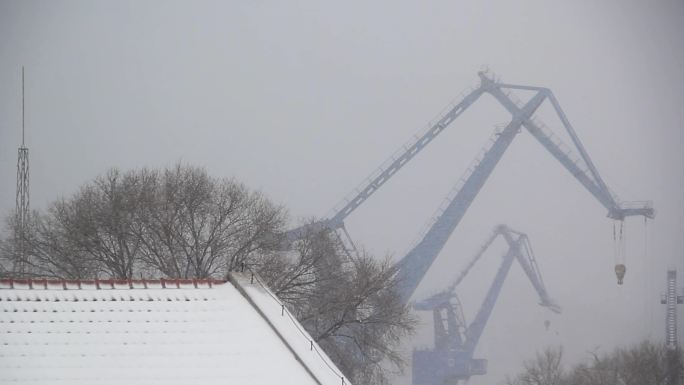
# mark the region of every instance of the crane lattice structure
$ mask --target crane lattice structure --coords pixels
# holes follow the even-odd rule
[[[677,304],[684,304],[684,295],[677,286],[676,270],[672,269],[667,271],[667,284],[665,293],[661,297],[661,304],[666,304],[665,335],[665,340],[667,351],[668,369],[666,385],[680,385],[684,374],[680,369],[681,364],[679,361],[680,357],[679,352],[680,348],[678,344],[677,325]]]
[[[396,265],[399,285],[397,289],[403,302],[407,303],[484,184],[514,139],[524,128],[583,186],[607,209],[609,218],[620,222],[630,216],[641,216],[654,219],[655,212],[650,202],[621,202],[610,190],[595,167],[553,93],[548,88],[501,83],[498,79],[485,72],[479,72],[480,84],[465,95],[462,100],[453,105],[433,124],[402,147],[338,205],[326,219],[290,230],[285,235],[290,242],[314,232],[328,230],[334,232],[352,252],[356,249],[344,225],[345,219],[361,205],[483,95],[488,94],[495,98],[512,116],[511,121],[501,130],[497,129],[440,206],[416,244],[410,250]],[[535,112],[546,99],[550,102],[571,140],[571,145],[565,144],[553,132],[534,116]],[[535,95],[524,104],[515,97],[511,90],[533,91]]]
[[[14,272],[23,273],[26,250],[26,236],[27,224],[29,213],[29,150],[25,144],[25,132],[24,75],[24,69],[22,66],[22,143],[18,150],[17,170],[16,193],[15,230],[15,236],[17,251],[19,258],[15,259],[17,262],[14,267]]]
[[[403,300],[407,302],[457,226],[478,193],[507,149],[523,127],[608,210],[607,217],[621,221],[630,216],[643,216],[647,218],[654,218],[655,213],[650,202],[622,202],[610,191],[591,160],[553,93],[548,88],[501,83],[487,72],[479,72],[480,84],[465,95],[463,99],[448,109],[444,115],[422,133],[417,135],[399,150],[338,205],[327,219],[290,230],[286,233],[288,240],[296,240],[311,232],[326,229],[336,231],[340,229],[353,249],[353,244],[344,226],[344,220],[441,133],[485,93],[490,94],[512,115],[511,121],[501,130],[496,130],[487,143],[451,191],[413,248],[398,263],[398,275],[402,284],[399,289]],[[550,102],[571,139],[572,146],[565,144],[554,133],[533,115],[545,99]],[[535,91],[535,95],[525,104],[512,95],[511,90]]]
[[[414,384],[427,385],[435,385],[456,384],[460,381],[467,380],[473,375],[484,375],[487,371],[487,359],[473,359],[474,352],[487,323],[514,260],[517,260],[538,294],[540,300],[539,304],[559,314],[561,309],[549,296],[537,265],[535,256],[527,235],[511,229],[504,225],[499,225],[453,282],[447,289],[413,304],[416,310],[433,312],[434,348],[425,350],[414,350],[412,374]],[[487,292],[480,308],[471,323],[467,326],[456,290],[471,269],[495,241],[501,237],[508,243],[508,251],[504,254],[499,268],[493,281]]]

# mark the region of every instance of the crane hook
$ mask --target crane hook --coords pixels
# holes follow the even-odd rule
[[[617,277],[617,281],[618,285],[622,285],[623,283],[623,279],[625,275],[626,271],[626,267],[625,265],[620,263],[615,265],[615,272]]]

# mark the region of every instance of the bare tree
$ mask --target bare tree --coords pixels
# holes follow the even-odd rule
[[[9,240],[5,242],[4,256],[23,268],[20,275],[75,278],[104,276],[118,278],[132,278],[140,243],[130,229],[139,206],[137,197],[139,180],[137,173],[128,173],[124,175],[114,169],[79,189],[77,193],[66,199],[60,199],[50,204],[46,212],[32,212],[27,221],[22,240]],[[9,229],[17,226],[11,217],[8,221]],[[20,251],[18,246],[23,241]]]
[[[618,349],[614,354],[619,370],[618,375],[626,385],[657,385],[663,383],[667,375],[667,349],[663,346],[656,345],[645,341],[640,344],[629,349]]]
[[[667,350],[664,346],[645,341],[637,345],[627,348],[618,348],[610,354],[599,356],[596,352],[591,352],[592,359],[590,363],[577,365],[568,376],[567,384],[578,385],[658,385],[663,384],[667,374]]]
[[[270,286],[289,305],[307,330],[338,366],[353,382],[367,384],[387,384],[389,371],[403,369],[404,360],[398,352],[400,340],[413,331],[415,320],[410,316],[408,307],[402,303],[396,289],[397,282],[396,271],[387,259],[379,263],[365,253],[358,256],[347,254],[333,232],[310,233],[294,245],[292,254],[275,264],[270,263],[261,268],[260,275],[266,276]]]
[[[664,384],[668,374],[668,360],[674,360],[674,365],[681,365],[682,358],[680,350],[670,351],[663,345],[659,345],[646,341],[628,348],[619,348],[608,354],[600,355],[594,351],[590,352],[591,360],[577,365],[567,372],[563,372],[561,363],[562,349],[547,349],[542,353],[537,355],[536,360],[526,362],[523,372],[512,379],[508,379],[506,383],[510,385],[530,385],[553,384],[578,385],[659,385]]]
[[[23,235],[25,237],[23,248],[18,244],[19,240],[14,237],[6,238],[0,245],[0,251],[6,275],[14,277],[83,278],[96,276],[95,264],[88,256],[80,253],[70,240],[71,236],[60,223],[55,212],[58,208],[54,205],[49,208],[49,213],[43,214],[36,211],[30,212]],[[16,225],[14,217],[9,217],[7,221],[8,233],[13,233],[13,229]],[[21,269],[16,268],[21,265]]]
[[[64,210],[67,214],[64,219],[64,226],[72,235],[72,241],[78,249],[95,259],[105,275],[117,278],[133,278],[141,243],[139,239],[131,230],[136,219],[136,215],[141,209],[141,202],[138,196],[141,194],[141,184],[145,174],[132,171],[123,174],[116,170],[111,170],[103,176],[96,178],[94,182],[86,186],[68,202]]]
[[[274,245],[275,234],[281,232],[285,219],[284,208],[274,205],[259,193],[250,191],[243,185],[231,180],[210,178],[204,169],[179,164],[163,171],[141,169],[123,173],[114,169],[88,183],[72,196],[53,202],[45,213],[33,212],[25,232],[26,252],[19,253],[16,240],[6,239],[1,252],[6,261],[19,262],[28,269],[22,275],[58,277],[94,277],[130,278],[139,275],[191,278],[222,277],[232,268],[258,256],[257,252],[266,250]],[[11,228],[15,225],[10,217],[7,227]]]
[[[524,363],[524,371],[513,380],[507,380],[510,385],[560,385],[564,384],[563,379],[563,370],[562,361],[563,351],[561,346],[556,348],[548,348],[537,354],[534,360],[529,360]]]
[[[414,321],[395,290],[397,283],[396,272],[387,259],[378,262],[365,253],[350,257],[333,232],[313,232],[282,251],[286,214],[283,208],[272,203],[262,195],[233,180],[212,178],[203,169],[179,164],[164,170],[110,171],[84,186],[72,196],[53,202],[45,212],[35,212],[31,215],[24,240],[28,246],[26,253],[18,253],[15,240],[9,238],[0,243],[0,253],[10,271],[15,262],[21,262],[27,276],[74,278],[99,277],[130,278],[138,275],[188,278],[225,277],[228,271],[248,267],[257,271],[280,298],[285,301],[313,337],[346,375],[356,383],[383,384],[388,382],[388,370],[400,370],[403,366],[402,357],[397,353],[401,339],[413,330]]]
[[[201,278],[223,276],[229,271],[257,256],[258,251],[267,252],[274,244],[269,243],[276,233],[281,232],[285,221],[284,209],[274,205],[259,193],[250,191],[243,185],[231,180],[219,180],[209,177],[204,169],[178,165],[174,168],[165,170],[154,187],[146,192],[144,209],[140,214],[140,219],[135,231],[144,246],[141,252],[145,263],[171,277],[192,277]]]

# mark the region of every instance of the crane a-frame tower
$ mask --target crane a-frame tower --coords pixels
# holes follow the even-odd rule
[[[358,188],[345,198],[330,217],[318,222],[293,229],[286,234],[289,240],[298,239],[308,232],[325,229],[342,231],[346,238],[351,242],[344,226],[345,219],[360,206],[404,166],[425,148],[465,111],[484,94],[490,94],[511,114],[512,119],[503,129],[494,133],[485,147],[452,190],[418,243],[398,262],[398,272],[401,284],[400,295],[407,302],[465,214],[467,210],[505,152],[523,127],[583,186],[606,208],[608,217],[620,221],[629,216],[643,216],[647,218],[654,218],[655,213],[650,202],[622,202],[611,192],[594,165],[556,98],[550,89],[542,87],[507,84],[499,81],[485,72],[479,72],[480,84],[468,93],[432,125],[405,146],[386,162]],[[542,123],[534,117],[534,113],[546,99],[550,102],[573,143],[567,145]],[[524,104],[511,94],[511,90],[534,91],[535,95]]]
[[[436,138],[464,112],[484,94],[492,95],[511,115],[511,121],[501,130],[495,131],[486,146],[458,181],[432,219],[426,231],[421,235],[420,239],[396,265],[399,285],[398,290],[403,301],[407,303],[425,275],[500,160],[517,135],[525,129],[607,210],[607,216],[619,222],[630,216],[641,216],[654,219],[655,213],[650,202],[622,202],[611,192],[594,165],[552,91],[547,88],[503,83],[487,73],[479,72],[480,84],[468,93],[433,124],[404,146],[337,206],[328,218],[290,230],[286,235],[289,241],[298,239],[313,231],[332,230],[353,249],[355,248],[344,226],[345,219],[366,201],[393,176]],[[541,104],[548,99],[573,143],[566,144],[534,116]],[[521,90],[534,92],[534,96],[525,103],[520,102],[510,91]],[[621,280],[620,274],[616,265],[616,272]],[[622,269],[624,275],[624,265],[619,265]]]

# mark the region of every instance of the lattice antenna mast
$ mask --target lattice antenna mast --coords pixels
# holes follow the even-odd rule
[[[684,303],[684,296],[677,284],[677,273],[675,269],[670,269],[667,273],[667,282],[666,291],[661,296],[661,303],[666,305],[666,344],[669,349],[676,349],[678,345],[677,334],[677,312],[676,305]]]
[[[25,106],[24,67],[22,67],[22,141],[21,145],[18,149],[17,174],[16,203],[16,223],[15,234],[17,241],[19,257],[17,265],[15,265],[15,271],[23,272],[26,249],[26,233],[29,210],[29,151],[25,144]]]
[[[667,377],[665,383],[667,385],[681,385],[681,377],[683,374],[680,370],[679,356],[678,351],[679,349],[677,331],[677,304],[684,304],[684,294],[677,285],[677,273],[675,269],[671,269],[667,271],[667,284],[665,292],[661,296],[661,304],[666,305],[665,341],[667,349]]]

